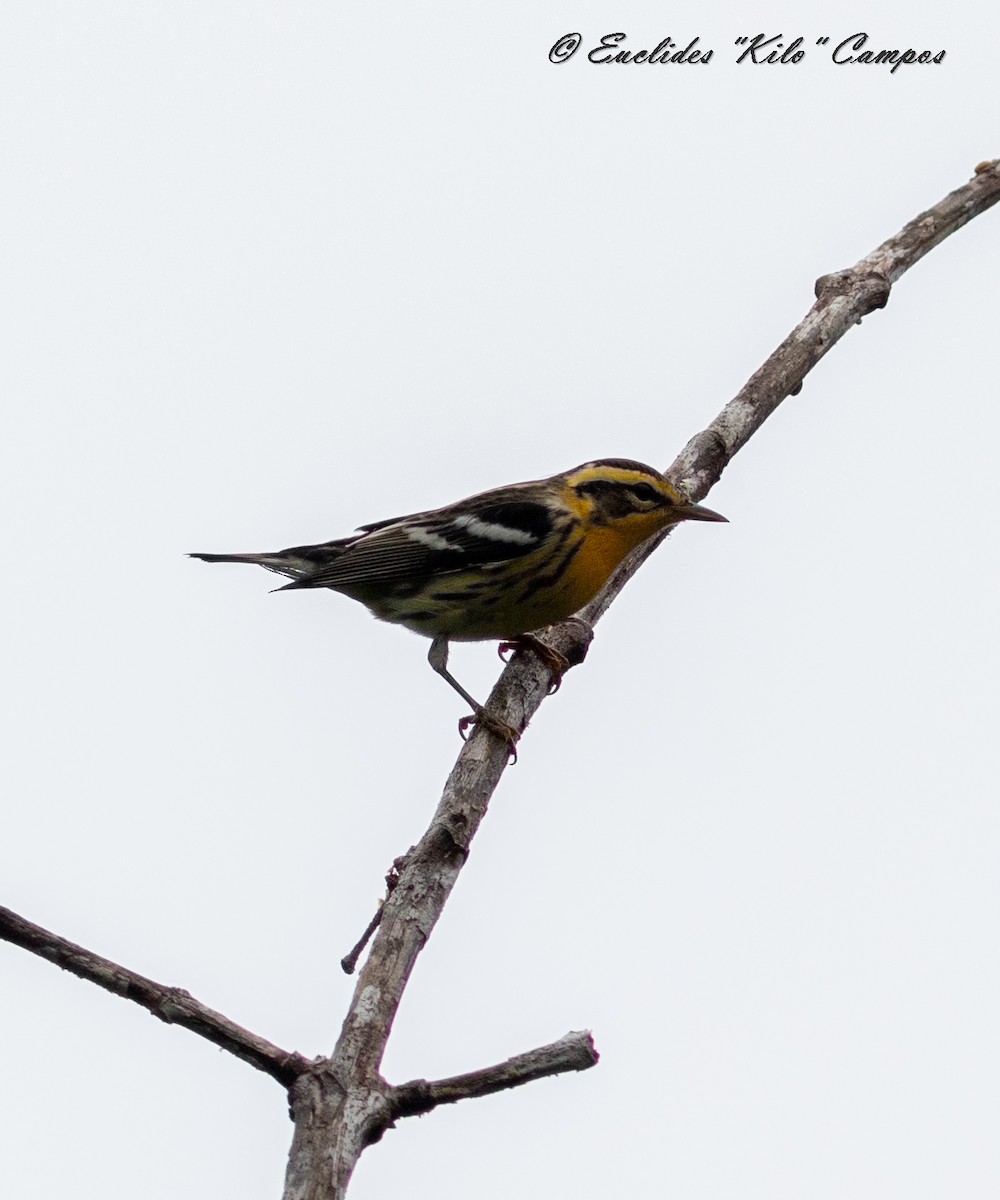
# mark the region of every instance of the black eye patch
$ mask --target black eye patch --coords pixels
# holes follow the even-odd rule
[[[641,482],[630,486],[628,490],[638,499],[644,502],[661,502],[661,495],[649,483]]]
[[[576,485],[575,491],[580,495],[591,495],[596,497],[619,492],[619,485],[607,480],[592,480]]]

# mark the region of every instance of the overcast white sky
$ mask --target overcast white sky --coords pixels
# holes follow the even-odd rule
[[[311,1055],[331,1049],[353,985],[337,965],[373,912],[386,867],[423,832],[455,755],[461,703],[425,666],[426,643],[328,592],[274,596],[264,572],[187,561],[186,550],[271,550],[612,454],[668,465],[808,308],[816,276],[851,264],[999,152],[995,13],[967,3],[551,4],[8,3],[0,48],[3,389],[3,804],[0,903],[159,980],[179,986],[279,1044]],[[391,1081],[468,1071],[589,1026],[603,1056],[598,1068],[404,1123],[362,1158],[351,1196],[811,1200],[997,1195],[1000,1037],[996,469],[999,212],[991,212],[932,253],[822,364],[733,463],[710,499],[732,524],[684,527],[641,573],[600,628],[589,660],[535,718],[405,999],[384,1066]],[[268,1200],[279,1195],[291,1129],[279,1087],[244,1064],[15,948],[0,944],[0,1135],[5,1195],[37,1198]],[[633,50],[700,35],[708,66],[592,66],[584,51],[619,29]],[[946,50],[938,66],[833,66],[829,47],[859,30],[878,48]],[[801,33],[807,58],[796,66],[735,66],[737,36]],[[471,691],[486,693],[500,665],[486,645],[457,648],[452,663]],[[548,47],[572,30],[585,42],[571,62],[550,65]]]

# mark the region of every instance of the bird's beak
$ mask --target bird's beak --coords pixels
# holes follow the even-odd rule
[[[728,518],[700,504],[689,504],[681,507],[677,512],[677,520],[692,520],[728,523]]]

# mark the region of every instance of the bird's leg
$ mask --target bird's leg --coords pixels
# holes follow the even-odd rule
[[[449,647],[447,637],[442,634],[433,639],[428,655],[428,661],[433,670],[441,676],[473,709],[473,715],[462,718],[459,722],[459,731],[462,737],[466,739],[466,731],[473,725],[480,725],[508,743],[512,756],[516,762],[516,745],[521,734],[514,727],[493,716],[468,693],[447,669]]]
[[[448,639],[442,635],[433,638],[428,655],[428,661],[434,671],[440,675],[474,710],[478,711],[482,710],[482,706],[469,694],[447,669],[449,650]]]
[[[543,642],[535,635],[528,633],[500,643],[498,647],[498,654],[506,662],[505,654],[523,650],[527,650],[535,654],[549,670],[552,676],[549,690],[549,694],[556,692],[561,684],[562,677],[571,665],[569,660],[561,653]]]

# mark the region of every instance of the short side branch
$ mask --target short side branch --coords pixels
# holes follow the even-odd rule
[[[0,907],[0,937],[44,958],[66,970],[119,996],[139,1004],[160,1020],[183,1026],[288,1086],[311,1064],[302,1056],[290,1053],[255,1035],[197,1001],[186,991],[157,983],[28,921],[6,908]]]
[[[522,1085],[547,1076],[587,1069],[597,1064],[599,1058],[590,1031],[575,1031],[552,1043],[509,1059],[502,1063],[473,1072],[436,1081],[417,1080],[392,1088],[390,1104],[394,1116],[402,1117],[427,1113],[439,1105],[482,1096]]]

